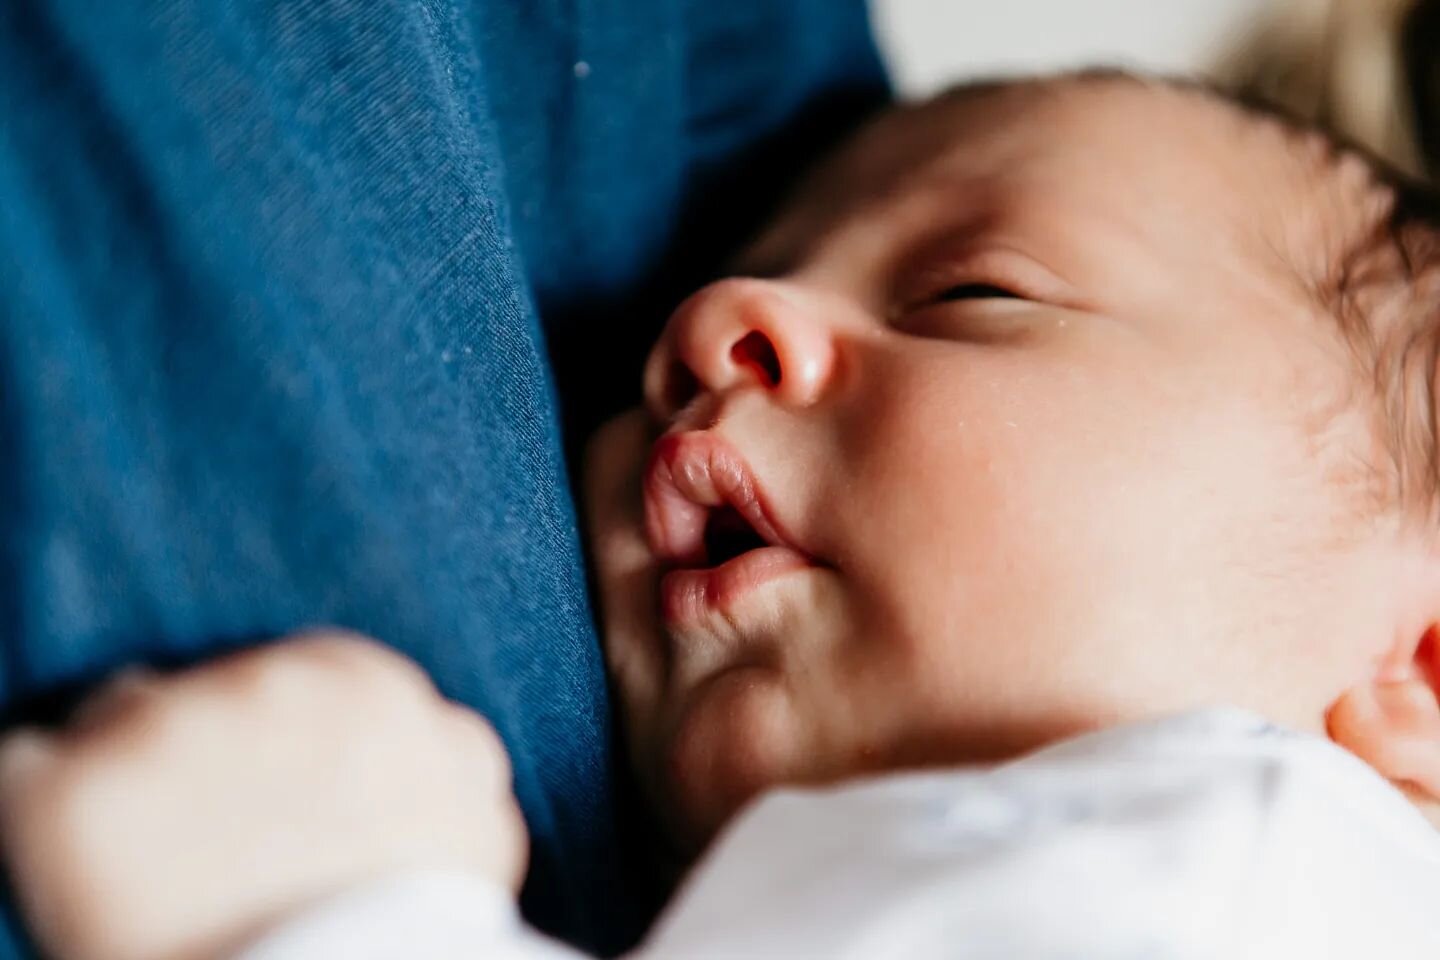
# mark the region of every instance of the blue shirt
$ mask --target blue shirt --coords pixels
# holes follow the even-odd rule
[[[643,920],[616,827],[616,785],[604,681],[567,477],[565,443],[635,392],[641,352],[675,296],[707,274],[799,168],[887,95],[860,0],[14,0],[0,4],[0,699],[15,720],[33,718],[37,696],[84,687],[126,661],[182,662],[324,622],[381,637],[422,662],[446,694],[489,715],[509,744],[534,847],[525,908],[540,926],[593,949],[616,950],[634,939]]]

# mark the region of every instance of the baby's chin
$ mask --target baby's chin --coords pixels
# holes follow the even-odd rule
[[[687,856],[696,854],[752,799],[771,788],[808,780],[810,772],[804,769],[802,722],[786,693],[782,679],[764,667],[735,667],[717,675],[689,698],[672,730],[661,732],[650,740],[658,749],[647,758],[636,758],[646,768],[639,770],[641,781],[650,785],[656,809],[674,845]]]

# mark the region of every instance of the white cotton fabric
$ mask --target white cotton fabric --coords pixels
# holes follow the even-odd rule
[[[836,788],[773,792],[740,816],[694,873],[633,960],[672,958],[901,958],[1161,960],[1274,958],[1440,958],[1440,835],[1403,796],[1358,759],[1320,738],[1286,732],[1246,712],[1217,708],[1086,735],[998,767],[885,776]],[[473,878],[434,874],[398,878],[340,899],[273,932],[240,960],[558,958],[578,955],[524,928],[499,890]]]

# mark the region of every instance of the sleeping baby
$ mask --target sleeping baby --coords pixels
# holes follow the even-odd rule
[[[639,957],[1440,957],[1440,839],[1429,822],[1440,799],[1440,204],[1324,134],[1195,87],[1104,72],[967,87],[879,118],[814,174],[724,280],[699,291],[673,314],[646,367],[646,409],[609,424],[592,445],[586,489],[607,651],[640,784],[677,857],[696,864]],[[517,922],[510,899],[525,846],[499,743],[473,714],[443,702],[413,666],[373,643],[333,636],[284,643],[169,678],[129,679],[102,693],[63,732],[14,735],[0,760],[0,828],[31,930],[61,960],[570,956]]]

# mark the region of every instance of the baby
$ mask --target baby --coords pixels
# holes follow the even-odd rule
[[[646,368],[646,409],[609,425],[593,444],[587,492],[607,649],[639,778],[675,849],[695,857],[733,820],[647,948],[652,955],[1281,956],[1440,955],[1440,842],[1415,809],[1433,814],[1440,791],[1440,461],[1435,411],[1440,342],[1440,208],[1328,137],[1195,88],[1110,73],[969,87],[878,119],[811,179],[725,280],[696,293],[672,317]],[[513,884],[523,848],[499,748],[472,716],[445,704],[399,659],[361,642],[310,640],[106,693],[66,732],[13,739],[0,776],[7,850],[33,930],[63,959],[159,960],[248,951],[249,958],[555,955],[469,883]],[[213,817],[185,832],[197,795],[234,814],[217,838]],[[865,784],[785,793],[736,813],[773,786],[831,784],[860,777]],[[442,877],[383,880],[410,867],[454,868]],[[210,761],[219,751],[252,751],[253,767]],[[275,929],[291,911],[355,890]]]
[[[642,777],[677,838],[696,849],[750,796],[773,783],[818,782],[906,767],[1001,760],[1086,731],[1208,703],[1241,705],[1294,730],[1330,735],[1393,780],[1440,795],[1440,715],[1432,625],[1440,622],[1440,504],[1434,391],[1440,336],[1440,222],[1422,201],[1323,137],[1197,91],[1110,74],[972,88],[884,117],[814,178],[726,280],[695,294],[671,319],[646,369],[647,415],[613,425],[595,446],[590,503],[609,654]]]

